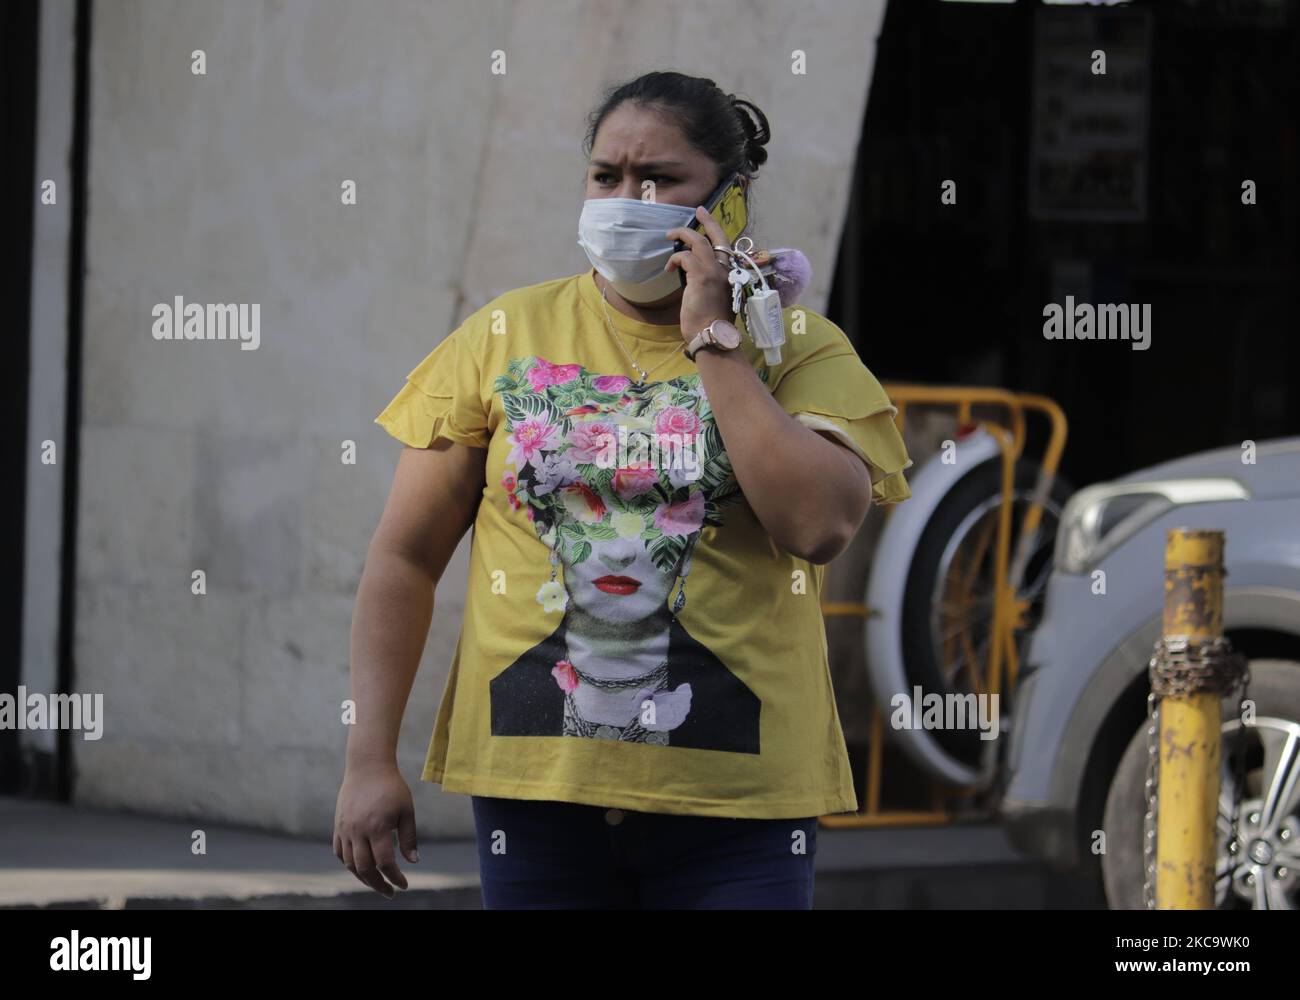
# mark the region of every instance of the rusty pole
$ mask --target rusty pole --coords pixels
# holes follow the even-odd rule
[[[1156,906],[1160,909],[1215,909],[1214,879],[1221,742],[1220,693],[1196,689],[1189,670],[1186,679],[1191,692],[1166,694],[1161,700],[1159,714],[1159,807],[1157,831]],[[1218,639],[1222,635],[1224,534],[1220,531],[1175,528],[1167,533],[1163,630],[1165,638],[1184,637],[1192,644]]]

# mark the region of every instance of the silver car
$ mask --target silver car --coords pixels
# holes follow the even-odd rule
[[[1249,659],[1254,719],[1241,725],[1235,699],[1225,699],[1216,897],[1219,908],[1295,908],[1300,901],[1300,566],[1300,437],[1209,451],[1149,468],[1075,493],[1063,511],[1042,617],[1028,644],[1013,712],[1002,817],[1017,848],[1064,868],[1098,867],[1111,908],[1143,907],[1143,822],[1145,799],[1147,664],[1161,629],[1166,531],[1173,527],[1216,529],[1226,532],[1224,630]],[[1244,773],[1238,803],[1240,850],[1230,858],[1227,847],[1238,774]]]

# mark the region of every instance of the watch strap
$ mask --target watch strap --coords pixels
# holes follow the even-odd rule
[[[683,352],[688,360],[694,361],[698,351],[708,346],[719,346],[712,327],[721,320],[715,319],[692,339]]]

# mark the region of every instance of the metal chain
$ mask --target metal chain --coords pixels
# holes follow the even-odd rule
[[[609,313],[605,290],[602,287],[602,298],[607,326],[615,341],[631,365],[640,376],[634,381],[638,386],[643,385],[652,373],[674,358],[680,351],[684,351],[687,345],[684,341],[671,353],[652,368],[647,371],[640,366],[627,349],[616,329]]]
[[[1146,810],[1144,817],[1143,834],[1144,877],[1143,890],[1144,907],[1149,910],[1155,908],[1154,884],[1156,823],[1158,766],[1158,747],[1157,743],[1158,721],[1155,692],[1151,691],[1147,699],[1147,761],[1145,786]]]
[[[1149,663],[1149,674],[1153,689],[1159,697],[1184,697],[1202,692],[1226,694],[1236,687],[1245,668],[1244,656],[1233,652],[1230,640],[1223,636],[1194,643],[1184,636],[1166,636],[1156,641],[1153,655]]]
[[[1245,730],[1243,715],[1249,681],[1249,669],[1244,655],[1233,651],[1230,640],[1223,636],[1193,644],[1183,635],[1158,638],[1148,668],[1151,690],[1147,699],[1147,758],[1145,789],[1146,807],[1143,826],[1144,883],[1143,896],[1145,909],[1155,909],[1155,863],[1158,814],[1159,748],[1159,701],[1167,697],[1185,697],[1203,691],[1225,695],[1240,686],[1238,702],[1237,777],[1234,788],[1231,826],[1226,847],[1230,859],[1240,851],[1239,830],[1240,803],[1244,784]],[[1216,827],[1218,807],[1216,802]]]
[[[1242,846],[1239,839],[1239,817],[1241,801],[1244,789],[1245,773],[1246,727],[1244,720],[1244,709],[1250,677],[1248,665],[1243,661],[1240,676],[1240,691],[1237,710],[1238,729],[1236,742],[1236,782],[1234,791],[1231,824],[1226,848],[1229,862],[1229,885],[1227,891],[1231,892],[1231,880],[1236,856],[1240,851]]]

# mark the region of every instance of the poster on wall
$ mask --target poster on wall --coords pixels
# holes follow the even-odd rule
[[[1151,20],[1146,10],[1082,8],[1042,8],[1036,11],[1030,169],[1030,213],[1039,220],[1142,221],[1146,215],[1147,141],[1151,62]]]

